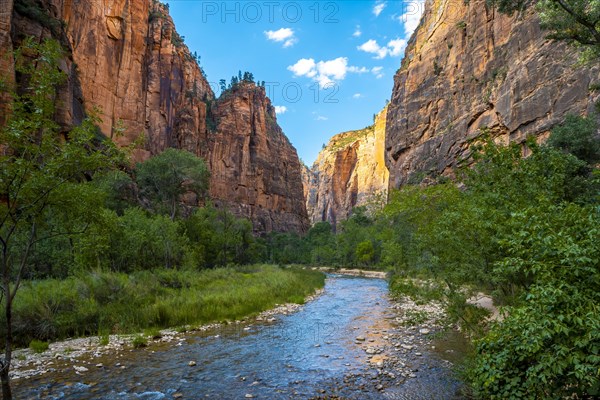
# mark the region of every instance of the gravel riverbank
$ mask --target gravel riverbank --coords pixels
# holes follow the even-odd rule
[[[355,343],[364,350],[366,366],[362,372],[345,375],[343,379],[331,383],[320,390],[321,395],[311,398],[315,400],[328,399],[403,399],[410,400],[461,399],[460,384],[454,375],[452,362],[448,360],[455,351],[451,349],[441,350],[436,348],[436,339],[444,335],[446,328],[444,324],[445,314],[443,306],[437,302],[431,302],[425,305],[416,303],[407,297],[394,301],[390,307],[388,316],[377,324],[364,331],[356,331]]]

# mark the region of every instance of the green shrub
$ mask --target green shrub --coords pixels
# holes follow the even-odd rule
[[[14,8],[17,13],[39,23],[44,27],[50,29],[55,36],[60,36],[61,21],[51,16],[48,10],[43,8],[36,0],[15,0],[14,4]]]
[[[547,143],[551,146],[557,148],[574,155],[580,159],[590,164],[595,164],[600,162],[600,138],[597,137],[597,123],[593,117],[584,117],[572,115],[568,115],[563,123],[553,129]]]
[[[148,342],[147,341],[146,337],[145,337],[142,335],[137,335],[133,338],[132,342],[132,346],[137,349],[145,347],[147,347]]]
[[[49,344],[47,343],[49,342],[41,341],[34,339],[29,344],[29,348],[36,353],[42,353],[49,349]]]

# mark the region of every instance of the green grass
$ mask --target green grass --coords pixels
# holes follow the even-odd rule
[[[99,345],[104,346],[108,345],[110,342],[110,334],[109,330],[105,329],[102,330],[98,332],[99,340]]]
[[[48,342],[41,341],[34,339],[29,343],[29,345],[30,349],[34,351],[36,353],[42,353],[48,350],[49,346]]]
[[[316,289],[324,285],[324,276],[321,272],[298,268],[283,268],[267,265],[257,265],[246,267],[193,271],[160,270],[139,272],[129,275],[110,272],[90,272],[63,280],[46,280],[25,282],[16,297],[14,305],[13,330],[17,345],[27,346],[32,339],[47,341],[100,334],[101,338],[108,338],[108,333],[133,333],[145,330],[150,337],[158,329],[240,319],[260,312],[286,302],[301,302]],[[0,333],[3,338],[5,323],[0,316]]]
[[[148,342],[146,338],[143,336],[138,334],[133,338],[132,343],[133,347],[137,349],[138,348],[148,347],[147,346]]]

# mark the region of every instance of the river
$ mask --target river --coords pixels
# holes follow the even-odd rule
[[[153,345],[149,347],[82,361],[87,367],[85,372],[77,372],[72,366],[56,368],[43,375],[14,381],[15,399],[142,399],[146,400],[173,399],[244,399],[248,398],[269,399],[351,398],[362,399],[455,399],[459,383],[452,376],[447,361],[432,352],[416,353],[419,357],[406,355],[404,365],[410,362],[411,377],[405,377],[399,372],[392,373],[394,367],[383,348],[394,348],[385,344],[398,334],[394,325],[395,311],[387,295],[387,281],[329,274],[324,293],[292,315],[279,316],[276,321],[228,325],[208,332],[187,334],[175,343]],[[364,353],[367,345],[379,354],[371,355]],[[373,357],[380,357],[379,365]]]

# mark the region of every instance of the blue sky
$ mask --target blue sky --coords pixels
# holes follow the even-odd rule
[[[257,80],[266,81],[267,93],[278,110],[278,122],[306,164],[311,166],[322,146],[333,135],[344,131],[362,128],[372,123],[373,115],[381,110],[391,95],[395,70],[399,68],[406,44],[412,32],[417,25],[423,8],[422,0],[392,1],[215,1],[169,0],[170,11],[179,32],[192,52],[197,52],[209,80],[218,96],[218,81],[238,74],[238,70],[252,72]]]

